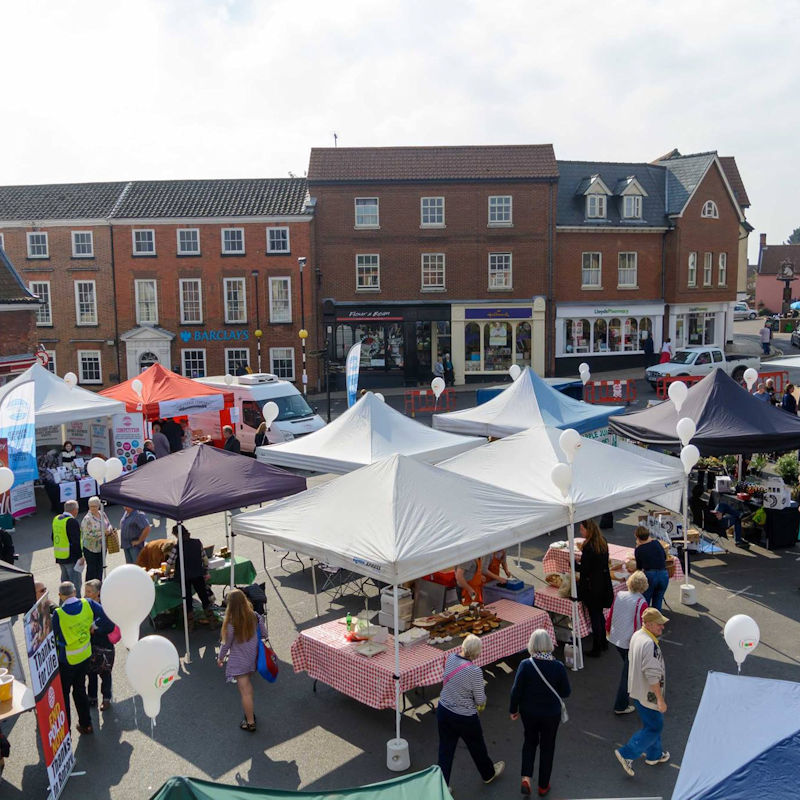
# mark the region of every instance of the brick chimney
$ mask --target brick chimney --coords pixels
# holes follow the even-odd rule
[[[760,236],[760,250],[764,250],[767,246],[767,240],[766,242],[767,237],[766,233],[761,233]]]

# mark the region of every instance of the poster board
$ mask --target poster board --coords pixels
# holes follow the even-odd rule
[[[141,413],[126,413],[113,415],[111,429],[112,455],[120,459],[123,465],[123,472],[128,472],[135,469],[137,456],[142,453],[145,436],[144,427],[144,419]]]

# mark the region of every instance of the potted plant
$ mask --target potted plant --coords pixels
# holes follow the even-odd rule
[[[798,475],[800,471],[797,454],[793,453],[786,453],[779,458],[776,464],[776,473],[783,479],[785,484],[790,485],[798,484]]]
[[[749,471],[755,475],[760,475],[764,469],[767,463],[767,456],[764,454],[754,454],[749,464]]]

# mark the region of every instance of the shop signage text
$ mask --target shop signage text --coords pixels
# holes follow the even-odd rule
[[[354,310],[347,312],[346,316],[337,316],[337,322],[353,322],[377,320],[384,321],[402,321],[403,317],[393,310]]]
[[[249,338],[249,331],[245,330],[231,329],[218,329],[214,330],[203,331],[197,330],[193,331],[185,330],[180,332],[180,337],[183,342],[196,341],[247,341]]]
[[[705,312],[709,311],[707,306],[692,306],[694,307],[689,307],[689,313],[694,313]]]
[[[465,311],[465,319],[532,319],[532,308],[467,308]]]
[[[596,316],[603,316],[615,314],[622,315],[628,315],[630,312],[630,310],[626,308],[615,308],[606,307],[602,308],[595,308],[592,313]]]

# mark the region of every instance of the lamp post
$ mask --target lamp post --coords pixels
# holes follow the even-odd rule
[[[300,293],[301,315],[301,329],[298,335],[301,340],[302,350],[302,385],[304,397],[307,395],[306,347],[306,340],[308,337],[308,332],[305,327],[304,290],[304,269],[307,260],[306,257],[299,257],[298,261],[300,277]]]
[[[261,357],[261,338],[263,333],[260,327],[260,310],[258,284],[259,271],[255,269],[251,271],[251,275],[254,279],[255,289],[256,319],[256,330],[254,331],[254,335],[257,341],[257,370],[260,374],[262,370]]]

